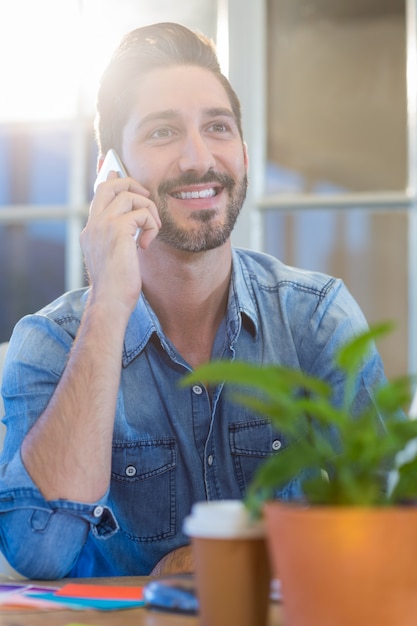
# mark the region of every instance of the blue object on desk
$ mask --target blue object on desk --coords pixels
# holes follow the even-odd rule
[[[177,575],[168,576],[153,580],[145,585],[143,589],[143,594],[145,605],[149,608],[156,608],[161,610],[191,614],[197,614],[199,608],[194,581],[194,577],[190,574],[175,574]]]

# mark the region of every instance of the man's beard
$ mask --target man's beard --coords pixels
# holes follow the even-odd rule
[[[162,241],[179,250],[190,252],[200,252],[216,248],[224,244],[230,236],[245,199],[248,183],[246,172],[238,183],[231,176],[210,171],[202,177],[197,178],[195,174],[190,172],[179,178],[163,182],[158,188],[158,199],[152,198],[157,205],[162,225],[157,237]],[[217,213],[216,209],[208,209],[196,210],[189,217],[196,222],[197,228],[190,231],[176,224],[168,209],[168,197],[170,192],[181,187],[209,183],[219,183],[229,194],[229,202],[226,208],[225,220],[223,224],[214,224],[213,220]]]

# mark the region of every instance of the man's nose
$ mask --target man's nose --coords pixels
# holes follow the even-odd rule
[[[182,172],[193,170],[201,174],[206,173],[210,168],[214,168],[216,162],[212,152],[204,137],[198,132],[194,132],[194,133],[187,135],[183,142],[181,155],[179,161],[179,166]]]

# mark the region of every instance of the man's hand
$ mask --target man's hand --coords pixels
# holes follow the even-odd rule
[[[151,576],[161,576],[179,573],[190,573],[194,571],[194,561],[191,546],[183,546],[165,555],[156,565],[151,572]]]
[[[146,249],[158,234],[161,224],[156,206],[149,197],[149,191],[132,178],[118,178],[115,172],[111,172],[107,180],[99,185],[91,205],[88,222],[81,235],[81,245],[95,298],[105,298],[127,305],[129,312],[137,302],[141,289],[141,276],[136,246]],[[138,228],[140,232],[136,241]]]

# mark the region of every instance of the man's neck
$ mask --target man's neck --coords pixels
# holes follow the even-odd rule
[[[226,310],[229,290],[232,262],[230,241],[214,250],[196,254],[185,253],[170,249],[165,245],[155,245],[152,251],[152,246],[145,252],[140,252],[140,260],[143,271],[143,291],[158,318],[165,333],[185,359],[194,367],[205,361],[209,360],[215,335]]]

